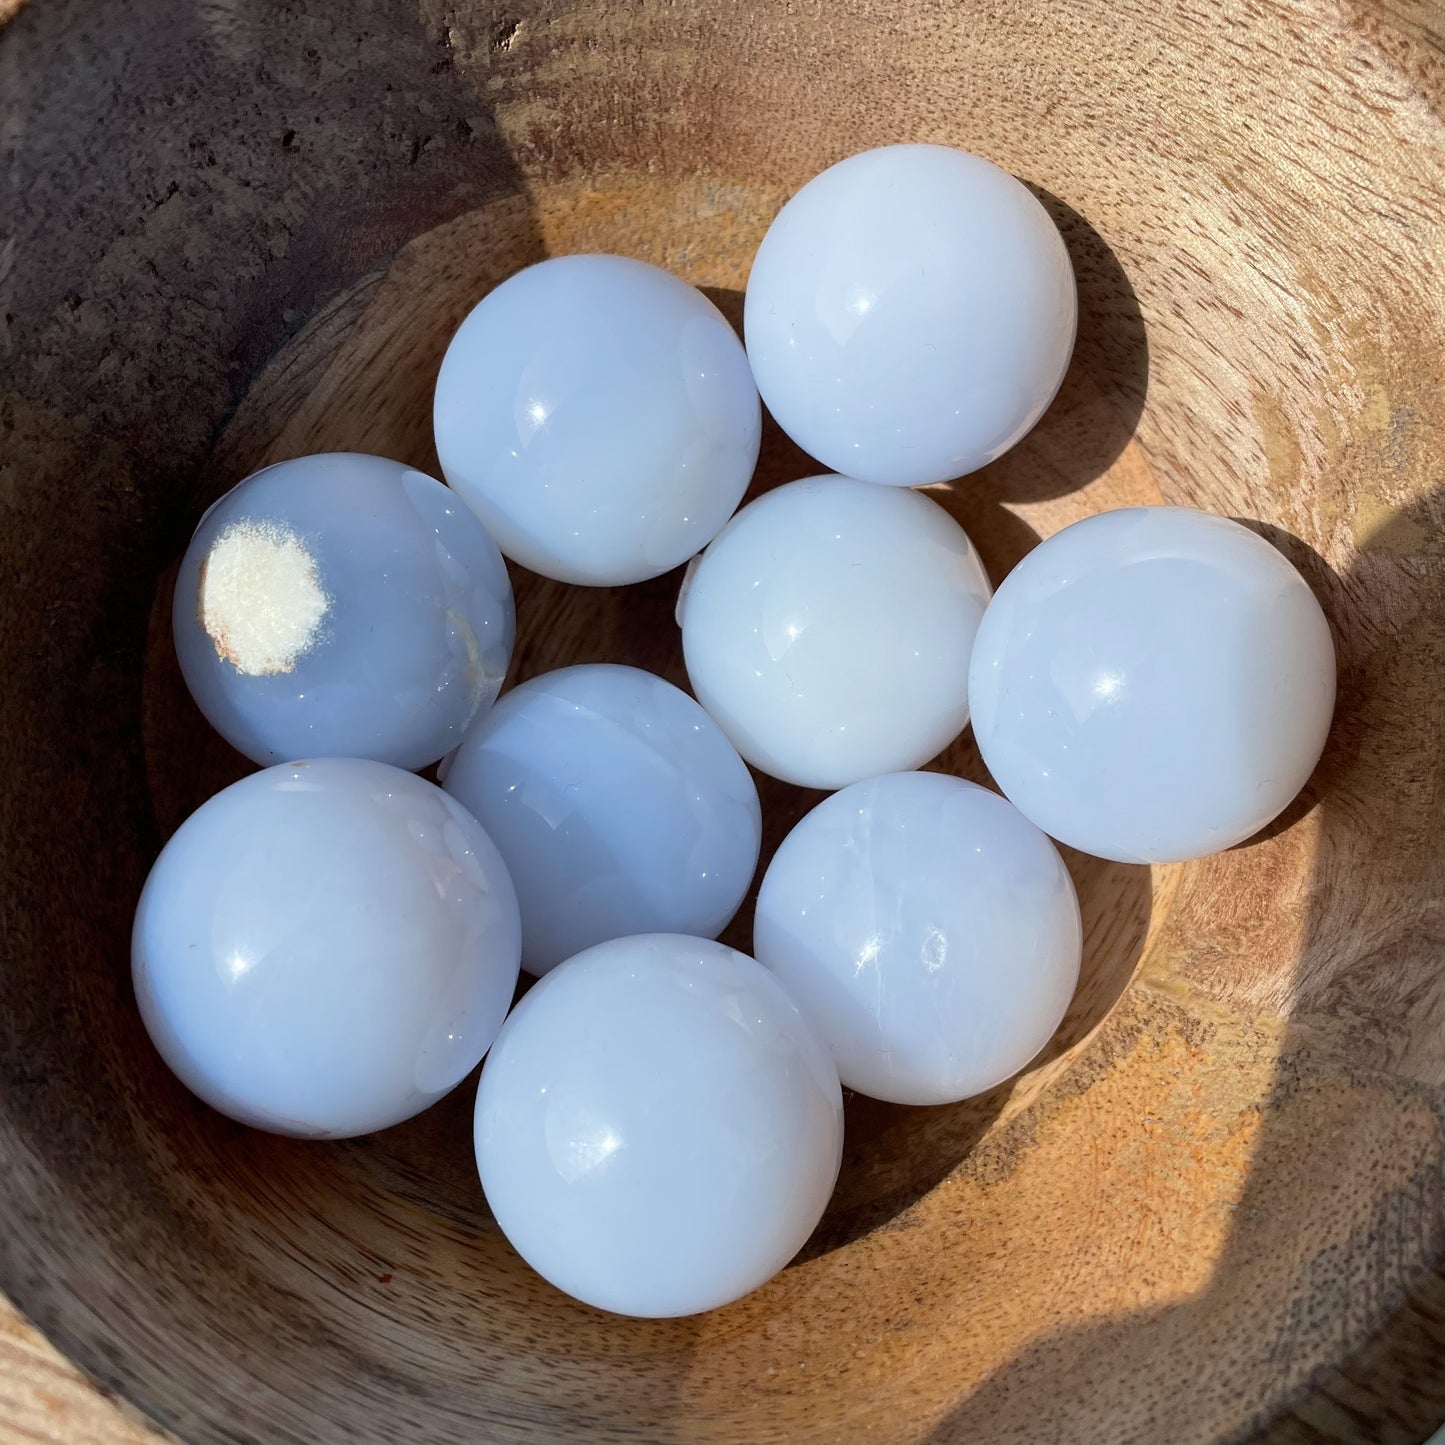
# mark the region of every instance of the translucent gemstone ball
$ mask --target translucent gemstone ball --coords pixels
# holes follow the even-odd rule
[[[515,638],[513,599],[504,561],[485,529],[452,492],[431,477],[397,462],[364,454],[309,455],[268,467],[239,483],[204,515],[184,556],[175,592],[172,627],[180,665],[191,694],[212,725],[237,749],[261,765],[303,757],[355,756],[415,769],[434,762],[458,743],[469,723],[497,697]]]
[[[475,1145],[481,1181],[498,1224],[524,1259],[557,1287],[595,1307],[635,1316],[678,1316],[713,1309],[752,1291],[785,1266],[812,1233],[828,1201],[839,1168],[843,1134],[841,1089],[828,1050],[769,972],[752,959],[718,943],[672,935],[648,935],[599,944],[546,977],[522,999],[502,1031],[483,1071],[475,1118]]]
[[[825,475],[788,484],[761,496],[742,510],[700,559],[679,603],[686,664],[695,694],[750,763],[775,777],[811,788],[834,789],[879,773],[916,767],[932,758],[961,732],[968,719],[967,672],[974,636],[990,594],[986,573],[964,531],[941,507],[920,493]]]
[[[915,771],[863,781],[830,796],[804,817],[783,842],[764,876],[755,918],[754,951],[824,1035],[845,1086],[879,1099],[917,1105],[951,1102],[986,1091],[1021,1070],[1057,1030],[1078,982],[1082,936],[1079,908],[1069,875],[1053,843],[1003,798],[957,777]]]
[[[758,858],[761,828],[758,794],[749,771],[723,733],[692,698],[657,676],[632,667],[600,664],[570,667],[534,678],[510,691],[472,731],[445,769],[444,786],[482,822],[506,861],[521,901],[524,967],[539,975],[587,946],[630,934],[669,931],[714,938],[733,917],[751,882]]]
[[[515,895],[501,859],[478,823],[435,785],[388,765],[359,760],[324,759],[281,765],[246,777],[209,800],[180,827],[155,862],[140,899],[133,932],[133,978],[142,1018],[166,1064],[205,1102],[243,1123],[278,1133],[317,1138],[348,1137],[388,1127],[415,1114],[455,1087],[486,1053],[510,1005],[519,971],[520,930]]]
[[[1305,783],[1322,753],[1335,701],[1335,659],[1329,627],[1309,585],[1275,548],[1235,521],[1180,507],[1150,507],[1106,512],[1075,524],[1039,545],[1007,577],[987,612],[975,643],[970,683],[975,734],[984,760],[1000,787],[1024,814],[1051,835],[1083,851],[1125,862],[1170,862],[1206,855],[1242,842],[1280,813]]]
[[[466,318],[446,352],[435,391],[435,440],[445,476],[488,526],[506,555],[539,574],[577,584],[620,585],[656,576],[691,558],[715,535],[740,502],[758,458],[761,406],[742,345],[718,309],[697,290],[669,272],[622,256],[582,255],[550,259],[522,271],[491,292]]]
[[[840,473],[882,483],[913,487],[973,472],[1011,447],[1038,421],[1064,378],[1075,338],[1077,300],[1071,264],[1059,232],[1042,206],[1018,180],[985,159],[944,146],[912,144],[884,147],[847,158],[817,176],[785,205],[764,236],[746,287],[745,328],[748,354],[764,401],[783,429],[807,452]]]

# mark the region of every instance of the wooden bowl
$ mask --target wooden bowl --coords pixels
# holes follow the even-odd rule
[[[95,1388],[11,1317],[0,1334],[0,1399],[19,1439],[118,1441],[147,1435],[138,1412],[191,1441],[1171,1442],[1419,1439],[1445,1415],[1445,849],[1445,483],[1444,10],[1433,0],[1229,0],[1187,7],[1022,0],[604,4],[166,0],[104,7],[0,0],[0,126],[7,176],[0,216],[0,619],[4,971],[0,979],[0,1286]],[[1247,519],[1304,570],[1335,627],[1343,683],[1331,745],[1307,794],[1264,836],[1211,860],[1150,871],[1071,856],[1087,921],[1085,981],[1058,1043],[1013,1085],[965,1106],[912,1111],[850,1100],[847,1155],[835,1205],[800,1260],[752,1298],[703,1318],[649,1323],[606,1317],[562,1297],[522,1266],[491,1223],[470,1161],[470,1086],[410,1125],[330,1148],[250,1134],[204,1109],[168,1076],[141,1031],[128,980],[130,915],[150,859],[186,812],[245,766],[201,724],[170,659],[164,576],[207,500],[263,461],[328,447],[379,451],[433,470],[429,392],[449,330],[491,283],[541,256],[593,248],[675,267],[737,317],[751,253],[776,208],[805,178],[848,152],[906,138],[979,150],[1034,185],[1069,241],[1082,298],[1078,352],[1057,404],[1023,445],[980,475],[938,490],[1000,575],[1038,537],[1101,507],[1168,500]],[[579,659],[628,660],[682,680],[672,578],[619,592],[569,589],[519,574],[519,677]],[[775,430],[767,437],[760,487],[814,470]],[[811,800],[768,784],[769,848]],[[980,775],[966,740],[941,765]]]

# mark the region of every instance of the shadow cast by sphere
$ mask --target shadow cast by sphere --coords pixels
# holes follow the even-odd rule
[[[894,1105],[851,1093],[845,1095],[845,1146],[837,1188],[826,1214],[795,1263],[801,1263],[846,1246],[876,1230],[886,1230],[957,1168],[1002,1112],[1020,1079],[1013,1079],[980,1096],[954,1104],[925,1107]],[[1132,980],[1141,959],[1150,919],[1150,870],[1144,866],[1114,863],[1063,849],[1078,894],[1083,926],[1083,952],[1079,983],[1067,1013],[1055,1035],[1024,1072],[1034,1074],[1086,1041],[1101,1025]]]
[[[1132,442],[1145,404],[1149,374],[1148,342],[1139,301],[1126,272],[1107,242],[1080,213],[1041,187],[1029,185],[1063,235],[1075,273],[1079,303],[1078,340],[1059,391],[1038,424],[1002,457],[966,477],[928,487],[925,493],[951,513],[975,543],[994,588],[1040,539],[1039,534],[1013,510],[1016,505],[1043,502],[1079,491],[1109,472]]]
[[[1042,540],[1038,532],[1014,512],[987,486],[974,489],[971,477],[958,482],[942,484],[925,489],[925,493],[959,523],[975,547],[993,588],[997,588],[1023,557]]]
[[[1145,405],[1149,376],[1148,340],[1138,298],[1124,268],[1107,242],[1080,213],[1045,189],[1029,185],[1062,233],[1075,272],[1079,309],[1077,338],[1070,364],[1051,405],[1034,428],[1003,456],[955,484],[971,496],[999,503],[1039,502],[1077,491],[1106,473],[1132,441]]]
[[[1300,573],[1318,600],[1335,638],[1341,637],[1347,606],[1344,582],[1314,548],[1287,529],[1251,518],[1235,517],[1235,521],[1274,546]],[[1349,760],[1350,752],[1342,744],[1354,713],[1348,697],[1338,698],[1327,745],[1312,775],[1296,798],[1271,823],[1234,847],[1246,849],[1271,840],[1291,828],[1317,805]],[[1342,687],[1347,687],[1351,679],[1346,675],[1339,680]]]
[[[1082,1045],[1097,1031],[1133,980],[1141,961],[1151,919],[1152,888],[1150,867],[1101,859],[1062,845],[1058,846],[1074,883],[1080,906],[1083,940],[1079,982],[1073,999],[1057,1032],[1029,1067],[1036,1070]]]

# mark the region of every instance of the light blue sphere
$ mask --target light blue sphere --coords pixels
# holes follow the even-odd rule
[[[756,867],[761,837],[760,805],[751,773],[718,727],[694,700],[661,678],[636,668],[603,664],[569,667],[532,679],[507,694],[476,724],[444,771],[444,787],[478,818],[501,852],[516,886],[522,915],[524,968],[540,975],[588,946],[636,933],[668,932],[713,938],[727,925],[744,897]]]
[[[513,599],[504,561],[484,527],[450,490],[420,471],[381,457],[336,452],[299,458],[264,468],[234,487],[205,514],[184,556],[174,598],[173,631],[181,668],[193,697],[212,725],[237,749],[261,765],[302,757],[353,756],[415,769],[431,764],[457,745],[470,722],[496,699],[515,639]]]
[[[522,270],[487,295],[462,323],[445,354],[434,395],[435,439],[444,476],[486,524],[506,556],[541,575],[576,584],[614,586],[655,577],[685,562],[708,543],[738,506],[756,465],[761,437],[761,406],[742,344],[722,314],[700,291],[665,270],[626,257],[579,254],[551,259]]]
[[[968,722],[967,675],[971,648],[990,594],[988,577],[968,536],[944,508],[919,492],[833,475],[796,480],[767,492],[741,509],[688,574],[677,608],[692,690],[750,764],[776,778],[807,788],[833,790],[881,773],[920,766],[948,746]]]
[[[515,895],[501,858],[477,821],[433,783],[387,765],[362,760],[324,759],[282,765],[246,777],[203,804],[170,839],[151,871],[136,912],[132,948],[134,986],[144,1023],[166,1063],[198,1097],[240,1122],[291,1136],[336,1138],[371,1132],[410,1117],[452,1089],[475,1067],[493,1040],[510,1004],[518,975],[520,929]]]
[[[970,665],[969,692],[976,741],[987,768],[1012,803],[1035,825],[1078,850],[1123,863],[1170,863],[1201,857],[1242,843],[1277,817],[1306,784],[1326,745],[1335,702],[1336,662],[1330,627],[1311,587],[1279,551],[1239,522],[1188,508],[1152,505],[1098,513],[1057,532],[1029,553],[1005,580],[980,623]]]
[[[635,1317],[672,1317],[718,1308],[758,1287],[784,1267],[808,1239],[822,1215],[839,1173],[844,1127],[842,1092],[827,1046],[771,973],[751,958],[717,942],[671,934],[623,938],[589,949],[531,989],[508,1019],[484,1068],[476,1106],[474,1136],[479,1176],[497,1223],[521,1256],[555,1286],[596,1307]]]
[[[1065,376],[1073,349],[1078,310],[1074,276],[1065,243],[1047,211],[1019,180],[980,156],[932,143],[878,147],[843,159],[809,181],[779,212],[758,248],[746,287],[745,318],[747,349],[760,392],[777,423],[804,451],[843,475],[885,485],[921,486],[972,473],[1015,445],[1043,415]]]
[[[1019,1071],[1042,1049],[1065,1015],[1079,978],[1083,932],[1075,890],[1061,856],[1047,837],[1002,797],[956,776],[914,771],[861,781],[824,799],[794,827],[775,854],[760,885],[753,948],[827,1040],[845,1086],[876,1098],[914,1106],[948,1103],[987,1091]]]

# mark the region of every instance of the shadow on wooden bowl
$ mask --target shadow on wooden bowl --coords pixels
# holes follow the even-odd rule
[[[180,0],[98,7],[14,0],[0,39],[0,130],[7,158],[0,256],[0,619],[4,964],[0,993],[0,1287],[102,1389],[190,1441],[1012,1441],[1418,1440],[1445,1415],[1445,1147],[1445,857],[1440,844],[1445,775],[1445,294],[1440,219],[1445,167],[1439,8],[1235,0],[1167,15],[1141,3],[856,6],[578,3],[286,5]],[[1069,241],[1082,297],[1078,354],[1056,404],[1020,447],[977,476],[933,492],[973,533],[996,579],[1039,537],[1102,507],[1169,500],[1248,519],[1304,568],[1336,630],[1342,689],[1331,745],[1302,801],[1260,838],[1210,860],[1149,871],[1070,855],[1087,919],[1085,981],[1059,1039],[1022,1077],[981,1101],[914,1112],[850,1099],[847,1157],[835,1204],[797,1262],[752,1298],[703,1318],[646,1323],[605,1317],[559,1295],[522,1266],[491,1223],[470,1162],[468,1086],[410,1125],[327,1148],[232,1127],[184,1094],[149,1048],[129,993],[129,916],[151,857],[188,810],[246,766],[206,730],[181,688],[166,638],[166,573],[207,501],[260,463],[327,447],[379,451],[434,471],[429,392],[450,329],[486,289],[528,261],[577,250],[621,251],[679,270],[737,318],[751,254],[776,207],[810,174],[850,151],[902,138],[958,144],[992,157],[1036,187]],[[683,682],[672,577],[627,590],[577,591],[518,573],[518,677],[584,659],[628,661]],[[818,469],[770,428],[759,488]],[[813,799],[766,783],[769,849]],[[967,736],[938,765],[983,777]],[[119,1409],[96,1427],[130,1439]]]

